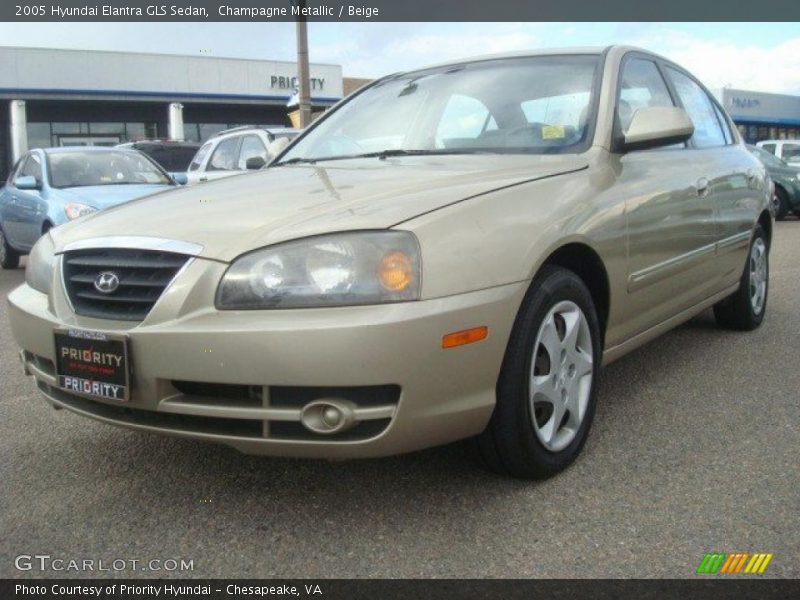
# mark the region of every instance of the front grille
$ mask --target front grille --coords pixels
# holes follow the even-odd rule
[[[189,258],[185,255],[166,252],[132,249],[90,249],[66,252],[63,261],[64,280],[69,298],[76,313],[93,318],[132,321],[142,321],[150,311],[165,289]],[[96,289],[95,282],[100,274],[108,272],[117,276],[120,285],[111,293],[102,293]]]

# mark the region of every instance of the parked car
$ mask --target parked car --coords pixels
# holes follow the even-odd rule
[[[168,140],[145,140],[143,141],[129,142],[117,145],[116,147],[137,150],[147,155],[172,176],[179,183],[186,183],[186,173],[193,158],[200,147],[200,143]]]
[[[771,204],[771,211],[776,220],[783,220],[790,211],[800,217],[800,167],[794,168],[772,154],[756,146],[748,145],[748,149],[764,164],[770,177],[774,184],[774,192]]]
[[[783,160],[791,166],[796,166],[800,167],[800,140],[764,140],[757,142],[756,146]]]
[[[279,139],[292,139],[298,134],[298,130],[289,128],[265,128],[257,126],[243,126],[220,132],[209,140],[198,150],[191,162],[188,172],[188,184],[200,183],[239,174],[247,170],[256,170],[265,166],[273,157],[269,150],[272,143]]]
[[[751,331],[761,324],[767,305],[771,222],[769,178],[713,96],[688,71],[657,55],[624,46],[605,49],[551,50],[460,61],[388,76],[360,90],[325,115],[261,172],[170,192],[170,203],[150,198],[51,231],[34,247],[25,284],[9,294],[9,320],[26,368],[51,404],[112,424],[228,444],[248,453],[331,458],[378,456],[401,453],[473,436],[489,466],[517,477],[547,477],[569,466],[584,446],[595,410],[601,367],[710,307],[722,327]]]
[[[6,269],[16,268],[22,255],[26,254],[42,234],[54,227],[88,214],[138,198],[175,187],[177,183],[149,158],[135,151],[95,147],[32,149],[20,159],[12,170],[5,185],[0,191],[0,265]]]

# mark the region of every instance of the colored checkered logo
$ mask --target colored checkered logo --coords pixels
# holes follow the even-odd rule
[[[767,566],[773,557],[773,553],[706,553],[696,571],[699,574],[763,574]]]

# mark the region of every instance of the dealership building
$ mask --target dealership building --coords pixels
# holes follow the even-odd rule
[[[715,91],[717,98],[734,121],[745,140],[751,144],[768,139],[800,139],[800,96],[759,92],[728,88]]]
[[[220,130],[242,124],[289,125],[287,104],[296,87],[296,62],[140,53],[0,47],[0,101],[6,105],[0,113],[0,176],[4,180],[15,159],[30,148],[70,145],[108,145],[144,139],[182,139],[201,142]],[[343,96],[342,67],[337,65],[312,63],[310,67],[312,105],[319,110],[329,107]]]

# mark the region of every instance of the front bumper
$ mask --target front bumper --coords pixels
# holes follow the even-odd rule
[[[145,320],[137,324],[93,319],[74,315],[58,281],[49,297],[23,284],[8,296],[11,330],[22,351],[25,370],[52,404],[95,419],[132,428],[225,443],[247,453],[307,457],[341,458],[380,456],[406,452],[467,437],[484,430],[495,403],[495,386],[513,321],[527,287],[523,284],[514,284],[443,298],[400,304],[336,308],[259,311],[218,311],[212,308],[214,288],[225,265],[221,264],[198,259],[167,289]],[[60,326],[127,333],[133,367],[130,400],[124,403],[91,399],[58,389],[54,375],[54,329]],[[332,397],[341,399],[352,408],[353,427],[333,436],[312,431],[300,424],[304,408],[309,402]],[[445,350],[440,347],[443,334],[483,325],[488,326],[489,336],[481,342]]]

